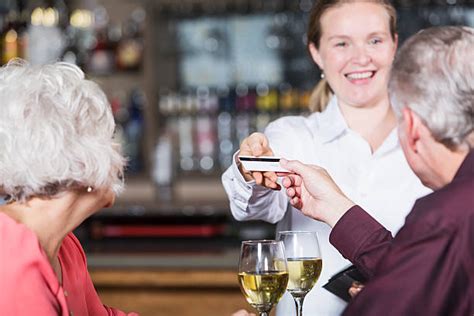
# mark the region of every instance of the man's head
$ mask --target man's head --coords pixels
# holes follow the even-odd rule
[[[449,26],[426,29],[419,32],[406,41],[398,53],[393,65],[389,86],[392,104],[394,109],[401,121],[399,133],[401,143],[410,166],[425,184],[433,188],[438,188],[451,180],[456,170],[447,170],[450,166],[450,161],[442,161],[449,157],[455,157],[457,153],[464,157],[468,150],[474,146],[474,28]],[[451,179],[445,179],[448,173]]]

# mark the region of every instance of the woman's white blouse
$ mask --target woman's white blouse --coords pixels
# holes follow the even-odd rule
[[[326,110],[321,113],[315,113],[307,117],[298,116],[284,117],[269,124],[264,132],[275,155],[291,160],[296,159],[308,164],[315,164],[325,168],[347,196],[362,207],[394,234],[401,228],[407,215],[416,199],[430,192],[428,188],[424,187],[408,165],[398,142],[396,129],[392,131],[381,146],[373,154],[369,145],[360,135],[349,129],[337,105],[337,100],[334,96]],[[230,208],[233,215],[237,220],[261,220],[273,223],[278,223],[277,230],[306,230],[318,232],[323,261],[323,268],[321,276],[316,286],[306,297],[304,303],[304,314],[321,316],[340,315],[345,306],[345,302],[321,287],[330,277],[350,264],[329,242],[330,227],[305,216],[289,205],[284,190],[273,191],[257,185],[253,182],[246,182],[240,173],[234,156],[233,164],[225,171],[222,177],[223,184],[230,201]],[[277,316],[290,316],[295,314],[295,306],[292,298],[287,292],[277,307]]]

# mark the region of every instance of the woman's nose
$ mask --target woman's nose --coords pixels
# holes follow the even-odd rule
[[[369,64],[372,60],[372,58],[368,50],[368,48],[363,45],[359,45],[354,47],[353,55],[352,58],[353,62],[354,62],[361,65],[365,65]]]

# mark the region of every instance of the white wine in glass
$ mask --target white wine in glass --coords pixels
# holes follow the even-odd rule
[[[318,280],[322,269],[322,259],[316,232],[292,231],[283,231],[278,233],[278,240],[284,242],[289,274],[289,280],[287,290],[293,297],[295,301],[297,316],[302,316],[303,301],[308,292],[312,289]]]
[[[255,241],[246,241],[242,242],[241,251],[239,261],[239,269],[238,278],[241,290],[249,304],[258,311],[260,316],[267,316],[273,307],[280,299],[283,295],[287,287],[289,276],[282,242],[271,240],[257,240]]]

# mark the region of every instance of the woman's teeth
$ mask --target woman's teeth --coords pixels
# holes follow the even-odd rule
[[[372,75],[375,73],[371,71],[367,71],[369,72],[356,73],[346,74],[347,78],[351,80],[364,79],[372,77]]]

